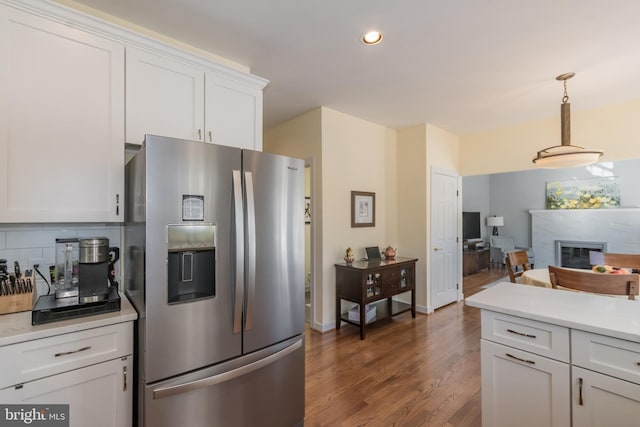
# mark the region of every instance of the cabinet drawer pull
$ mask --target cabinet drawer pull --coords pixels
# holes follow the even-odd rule
[[[537,337],[534,335],[528,334],[520,332],[515,331],[511,329],[507,329],[507,332],[512,333],[517,335],[535,339]]]
[[[72,354],[84,351],[91,349],[91,346],[87,346],[76,350],[64,352],[57,353],[56,352],[55,357],[58,357]]]
[[[583,379],[581,378],[579,378],[579,405],[582,406],[583,406],[583,396],[582,392],[583,388]]]
[[[127,389],[127,368],[125,365],[123,368],[123,391],[126,391]]]
[[[507,358],[508,357],[524,363],[531,364],[535,364],[535,361],[528,360],[517,357],[512,355],[508,353],[506,353]]]
[[[209,142],[212,142],[212,131],[209,131],[208,134],[209,138]]]

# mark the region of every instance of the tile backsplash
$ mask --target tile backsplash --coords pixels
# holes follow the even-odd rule
[[[121,235],[121,224],[91,223],[75,224],[65,223],[63,224],[0,224],[0,259],[6,259],[11,273],[13,269],[14,261],[18,261],[22,270],[31,269],[34,264],[39,264],[41,273],[48,279],[49,266],[55,265],[55,238],[67,238],[108,237],[110,246],[120,247]],[[38,292],[46,291],[46,286],[38,276]],[[116,265],[116,280],[120,281],[120,265],[119,261]]]

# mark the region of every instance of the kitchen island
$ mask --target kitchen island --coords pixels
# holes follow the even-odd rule
[[[121,295],[121,311],[94,315],[33,326],[30,311],[0,315],[0,376],[0,404],[36,405],[69,404],[69,426],[132,426],[133,346],[133,321],[137,319],[137,313],[125,296]]]
[[[605,296],[530,286],[521,286],[504,282],[465,299],[467,305],[482,309],[481,367],[482,379],[482,417],[484,426],[612,426],[636,426],[640,415],[640,313],[637,302]]]

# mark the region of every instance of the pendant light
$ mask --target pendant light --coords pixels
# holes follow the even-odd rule
[[[570,140],[571,135],[570,126],[570,103],[568,103],[567,84],[567,80],[573,77],[576,74],[572,72],[562,74],[556,77],[556,80],[564,82],[564,91],[563,102],[561,105],[561,145],[549,147],[537,152],[537,157],[532,160],[538,168],[566,168],[589,165],[597,162],[603,154],[603,150],[593,149],[587,149],[577,146],[572,146]]]

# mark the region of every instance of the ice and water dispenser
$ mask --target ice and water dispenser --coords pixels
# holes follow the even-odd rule
[[[167,226],[168,276],[167,284],[168,288],[168,304],[188,302],[203,298],[215,297],[216,265],[215,242],[215,224],[180,224]]]

